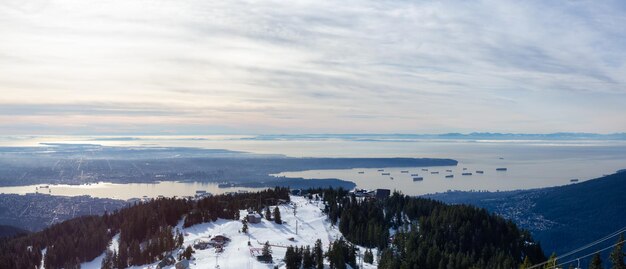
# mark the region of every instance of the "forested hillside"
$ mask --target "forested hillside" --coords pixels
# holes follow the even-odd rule
[[[485,208],[514,221],[523,228],[530,230],[534,238],[541,243],[544,250],[548,253],[554,252],[561,254],[594,241],[625,226],[626,220],[626,172],[619,172],[614,174],[574,184],[564,186],[540,189],[510,192],[490,193],[453,192],[428,196],[454,204],[466,203]]]
[[[514,223],[493,214],[489,214],[486,210],[464,205],[450,206],[433,200],[409,197],[396,192],[389,199],[383,200],[358,198],[344,191],[320,190],[327,204],[326,210],[331,222],[338,224],[340,230],[348,240],[360,245],[382,250],[378,268],[515,268],[527,257],[533,263],[539,263],[545,259],[540,246],[534,242],[529,232],[518,229]],[[390,235],[390,230],[396,233]]]

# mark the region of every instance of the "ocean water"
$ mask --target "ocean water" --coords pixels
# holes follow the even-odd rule
[[[252,136],[147,136],[125,137],[50,136],[42,137],[29,136],[15,137],[0,137],[0,147],[17,146],[37,146],[43,143],[64,143],[99,144],[107,146],[178,147],[190,147],[242,151],[263,154],[279,154],[295,157],[406,157],[429,158],[451,158],[460,161],[457,167],[428,167],[428,171],[423,171],[419,168],[384,168],[392,175],[386,176],[375,169],[318,170],[280,173],[276,176],[312,178],[338,178],[355,182],[359,188],[386,188],[399,190],[406,194],[415,195],[452,190],[486,190],[490,191],[524,189],[571,184],[570,179],[588,180],[626,168],[626,141],[622,140],[463,140],[441,139],[353,139],[342,139],[334,137],[280,138],[265,139]],[[194,186],[189,183],[172,183],[167,188],[181,191],[159,194],[167,196],[192,195],[195,190],[201,188],[221,192],[209,186]],[[113,196],[114,191],[99,193],[92,188],[71,188],[62,195],[80,195],[97,193],[98,197]],[[146,195],[150,197],[157,195],[154,184],[136,184],[135,197]],[[416,174],[425,179],[415,183],[410,174]],[[496,172],[497,167],[507,167],[507,172]],[[11,193],[7,188],[0,188],[0,193]],[[472,176],[462,176],[461,172],[471,172]],[[482,170],[485,174],[477,174],[476,170]],[[444,178],[451,173],[454,178]]]

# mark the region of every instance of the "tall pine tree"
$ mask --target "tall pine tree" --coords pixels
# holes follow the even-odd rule
[[[544,266],[544,269],[552,269],[556,268],[557,263],[556,254],[557,253],[552,253],[552,254]]]
[[[612,265],[611,269],[626,269],[626,266],[624,262],[624,253],[623,249],[624,243],[624,236],[625,235],[621,234],[615,247],[613,251],[610,255],[610,259],[612,263]]]
[[[311,250],[310,246],[306,246],[306,247],[303,251],[303,255],[302,261],[303,269],[313,269],[315,264],[314,258],[312,253]]]
[[[273,220],[272,219],[272,217],[271,212],[269,207],[268,205],[265,209],[265,214],[264,212],[265,218],[269,221]]]
[[[278,207],[277,205],[274,209],[274,210],[273,214],[275,223],[280,224],[282,224],[282,221],[279,208]]]
[[[526,256],[523,262],[520,266],[519,268],[522,269],[526,269],[531,267],[532,265],[532,264],[528,256]]]
[[[320,239],[317,239],[313,250],[313,256],[315,261],[315,265],[316,269],[323,269],[324,267],[323,263],[324,261],[324,255],[322,247],[322,243]]]
[[[272,253],[271,248],[269,244],[269,240],[268,242],[267,240],[262,249],[262,255],[268,257],[266,256],[271,256]]]
[[[591,269],[602,269],[602,262],[601,257],[599,253],[596,253],[593,257],[590,263],[588,268]]]
[[[363,261],[366,263],[372,264],[374,259],[373,258],[373,254],[371,250],[372,249],[367,249],[364,254]]]

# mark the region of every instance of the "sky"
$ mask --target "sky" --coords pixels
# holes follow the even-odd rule
[[[626,131],[626,6],[623,1],[508,1],[295,0],[291,1],[135,0],[0,0],[0,134],[157,134],[390,133],[502,132],[525,133],[575,132],[609,133]]]

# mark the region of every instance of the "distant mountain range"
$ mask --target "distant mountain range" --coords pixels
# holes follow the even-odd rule
[[[530,230],[535,240],[540,241],[543,249],[549,254],[553,251],[560,255],[603,237],[626,226],[626,170],[621,170],[617,173],[599,178],[564,186],[530,190],[503,192],[462,192],[458,191],[429,195],[427,197],[453,204],[471,204],[483,208],[512,220],[521,227]],[[616,240],[609,240],[606,244],[611,245]],[[586,251],[593,254],[593,248]]]
[[[542,134],[504,133],[476,132],[463,134],[464,133],[428,134],[292,134],[283,134],[261,135],[239,138],[243,140],[317,140],[334,139],[364,141],[403,141],[419,139],[449,139],[472,140],[626,140],[626,133],[601,134],[591,133],[575,133],[565,132]]]

